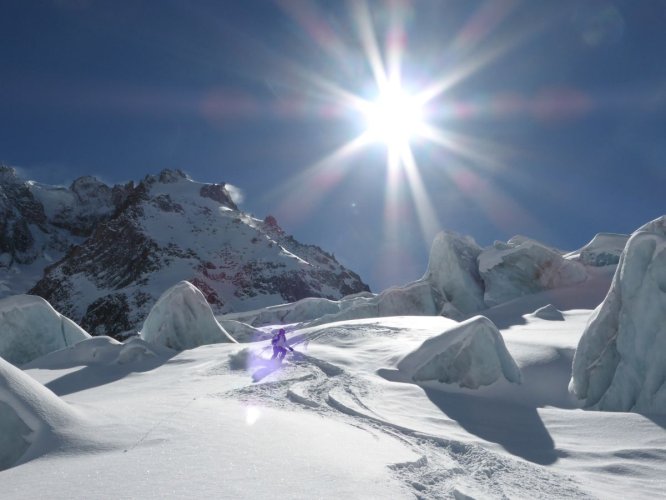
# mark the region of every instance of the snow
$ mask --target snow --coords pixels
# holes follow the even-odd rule
[[[565,259],[559,252],[540,243],[526,238],[521,237],[509,240],[506,244],[497,241],[494,246],[483,251],[478,258],[479,270],[485,286],[484,300],[487,305],[491,307],[518,297],[524,296],[544,290],[569,286],[581,283],[587,279],[588,275],[585,267],[577,261]]]
[[[597,267],[617,264],[629,238],[627,235],[612,233],[598,233],[590,242],[580,249],[564,256],[568,259],[577,260],[588,266],[597,266]]]
[[[605,300],[596,310],[583,334],[574,359],[571,389],[586,407],[603,410],[654,413],[666,413],[666,364],[662,361],[666,349],[666,229],[661,218],[646,226],[632,235],[621,258],[609,292]]]
[[[0,470],[3,498],[290,498],[658,498],[666,489],[666,415],[662,396],[666,282],[666,219],[658,219],[630,238],[613,278],[614,265],[585,266],[576,259],[520,236],[478,254],[474,242],[451,233],[440,236],[423,279],[376,294],[357,294],[338,301],[311,299],[216,319],[203,294],[189,282],[181,282],[164,292],[145,320],[141,336],[122,343],[107,337],[86,338],[34,359],[20,369],[0,358]],[[464,316],[480,305],[475,270],[479,265],[499,303],[462,322],[440,316],[442,310]],[[293,350],[280,366],[271,363],[270,331],[283,326]],[[506,279],[504,299],[492,279]],[[168,189],[185,189],[189,184],[175,180]],[[573,362],[575,394],[568,392]],[[616,412],[588,411],[582,408],[612,409]],[[51,309],[50,317],[65,320]]]
[[[520,370],[507,350],[501,335],[494,324],[484,316],[476,316],[440,334],[425,341],[419,348],[408,355],[398,364],[399,370],[405,372],[416,382],[434,380],[449,384],[456,383],[463,387],[475,389],[480,386],[493,384],[502,377],[513,383],[521,383]]]
[[[124,365],[147,360],[156,359],[161,356],[171,356],[176,353],[170,349],[148,343],[139,338],[133,338],[124,343],[119,342],[111,337],[103,336],[98,336],[83,340],[73,345],[47,354],[22,366],[23,369],[37,368],[42,369],[56,369],[65,368],[75,365],[87,366],[94,365]]]
[[[143,325],[140,335],[147,342],[178,350],[189,349],[202,345],[219,342],[236,342],[234,338],[219,324],[203,294],[193,285],[186,281],[182,281],[163,293],[151,310]]]
[[[442,232],[437,235],[432,244],[427,271],[422,279],[429,282],[438,293],[457,310],[464,314],[474,313],[486,308],[483,297],[484,293],[483,284],[478,270],[477,259],[483,250],[469,237],[463,237],[451,232]]]
[[[663,471],[666,466],[666,418],[626,413],[587,412],[576,408],[576,400],[567,391],[573,353],[592,310],[563,310],[564,321],[548,321],[520,312],[534,303],[526,298],[487,312],[505,318],[514,315],[501,332],[505,347],[523,376],[521,385],[504,379],[473,389],[432,381],[415,383],[398,369],[401,361],[431,339],[466,328],[460,322],[438,316],[367,318],[288,331],[288,340],[298,353],[289,355],[283,366],[256,383],[251,380],[255,366],[245,361],[270,356],[269,341],[250,344],[217,343],[175,353],[141,342],[155,353],[121,365],[115,355],[125,345],[107,338],[93,338],[36,360],[23,372],[5,363],[15,377],[30,381],[34,390],[12,390],[12,394],[28,394],[45,409],[53,439],[19,440],[11,459],[31,443],[20,465],[0,472],[4,499],[67,498],[85,493],[86,497],[157,498],[341,498],[448,498],[465,495],[475,498],[550,498],[554,497],[651,498],[660,496],[666,486]],[[20,409],[2,423],[23,436],[38,425]]]
[[[58,441],[57,430],[73,425],[80,424],[80,419],[74,410],[54,394],[21,370],[0,357],[0,471],[16,464],[31,460],[57,446]]]
[[[40,297],[28,295],[14,295],[0,300],[0,356],[6,360],[18,366],[28,362],[40,356],[67,346],[74,344],[90,337],[88,333],[73,322],[53,309],[49,303]]]
[[[593,308],[599,303],[608,288],[607,274],[615,269],[610,264],[606,268],[586,267],[574,259],[565,259],[560,252],[522,236],[513,237],[507,243],[497,242],[490,248],[482,249],[470,238],[448,231],[438,233],[432,245],[427,270],[422,278],[402,286],[392,287],[377,294],[355,294],[336,301],[318,298],[310,298],[291,303],[220,316],[244,322],[256,326],[279,323],[317,325],[345,320],[402,315],[442,315],[460,321],[486,309],[546,291],[565,296],[573,292],[575,301],[580,299],[577,285],[587,281],[595,282],[595,287],[582,287],[587,294],[589,290]],[[591,302],[585,299],[581,304],[586,308]],[[603,289],[598,299],[598,286]]]
[[[393,316],[398,315],[434,315],[440,313],[440,307],[435,299],[431,284],[427,281],[419,280],[400,287],[392,287],[376,295],[368,293],[356,294],[344,298],[338,301],[319,298],[308,298],[292,303],[269,307],[257,310],[225,315],[219,317],[242,321],[253,325],[306,323],[310,325],[329,323],[343,320]]]
[[[551,304],[549,304],[538,309],[534,312],[534,316],[538,318],[547,320],[556,321],[563,321],[564,317],[561,311]]]
[[[273,335],[268,334],[257,328],[255,328],[250,325],[238,321],[227,319],[222,319],[218,321],[224,329],[227,332],[238,342],[250,342],[267,339]]]

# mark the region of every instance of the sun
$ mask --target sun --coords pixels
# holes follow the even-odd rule
[[[406,146],[414,138],[420,135],[424,126],[422,105],[416,97],[409,94],[397,82],[386,85],[380,92],[376,100],[366,103],[363,110],[367,131],[372,140],[383,142],[390,148]]]

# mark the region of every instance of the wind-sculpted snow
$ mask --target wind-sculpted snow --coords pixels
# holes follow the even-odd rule
[[[544,290],[568,286],[580,283],[586,280],[587,274],[584,266],[578,262],[565,259],[560,253],[537,242],[523,237],[513,238],[506,243],[496,242],[493,247],[485,250],[479,255],[479,270],[485,285],[484,299],[487,305],[491,307],[516,298]]]
[[[0,300],[0,356],[17,366],[28,362],[43,355],[84,340],[90,337],[86,332],[72,321],[54,310],[49,303],[40,297],[28,295],[17,295]]]
[[[666,214],[660,217],[649,222],[639,228],[634,232],[647,232],[654,233],[662,235],[666,235]]]
[[[585,330],[575,354],[570,390],[590,408],[604,410],[666,413],[666,364],[663,359],[666,354],[666,229],[663,217],[643,227],[631,237],[622,256],[606,299],[596,310]]]
[[[628,235],[609,233],[599,233],[587,244],[579,250],[566,255],[565,258],[572,260],[577,260],[586,265],[591,266],[599,267],[618,264],[620,256],[624,249],[629,238]]]
[[[492,322],[483,316],[476,316],[438,335],[427,340],[417,349],[406,356],[398,365],[399,370],[411,376],[414,381],[419,382],[433,380],[449,384],[457,383],[462,387],[474,389],[491,384],[504,377],[510,382],[521,383],[520,370],[506,348],[500,332]]]
[[[131,338],[123,343],[106,336],[90,337],[76,344],[45,355],[22,366],[24,370],[36,368],[49,370],[81,366],[101,365],[105,366],[122,365],[148,360],[157,362],[159,358],[173,356],[175,352],[162,346],[151,344],[137,337]]]
[[[471,237],[463,237],[449,231],[439,233],[433,242],[430,253],[428,268],[422,280],[429,282],[433,288],[446,303],[450,303],[456,310],[464,314],[469,314],[485,309],[483,284],[478,268],[477,260],[482,250]]]
[[[11,467],[19,461],[24,462],[39,455],[43,452],[54,446],[52,432],[58,428],[77,420],[75,412],[57,396],[19,369],[0,358],[0,470]]]
[[[143,325],[140,335],[147,342],[160,345],[177,350],[184,350],[207,344],[223,342],[237,342],[216,320],[210,307],[200,290],[188,282],[182,281],[165,292],[153,307]]]

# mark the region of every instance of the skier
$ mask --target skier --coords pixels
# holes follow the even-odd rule
[[[288,345],[286,340],[285,329],[280,329],[277,334],[274,335],[271,341],[273,348],[273,355],[271,361],[277,358],[280,363],[283,360],[286,354],[286,350],[288,349],[292,352],[294,352],[293,348]]]

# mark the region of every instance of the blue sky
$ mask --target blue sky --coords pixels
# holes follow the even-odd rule
[[[521,233],[567,250],[582,246],[597,232],[627,232],[664,213],[663,190],[666,179],[666,29],[666,3],[657,0],[625,1],[402,1],[370,2],[111,0],[0,0],[0,161],[18,167],[30,179],[60,184],[91,173],[110,183],[122,182],[167,168],[182,168],[198,181],[233,183],[245,192],[243,209],[260,217],[270,214],[301,241],[320,245],[362,276],[376,290],[416,279],[425,271],[430,241],[438,228],[471,235],[483,246]],[[455,82],[425,104],[427,122],[451,139],[446,146],[418,137],[411,144],[418,180],[400,170],[392,188],[387,188],[387,146],[379,142],[366,144],[351,155],[320,161],[365,131],[363,117],[343,101],[336,89],[370,100],[377,94],[376,82],[364,48],[359,12],[365,11],[385,64],[388,46],[400,47],[403,86],[416,93],[438,82]]]

